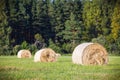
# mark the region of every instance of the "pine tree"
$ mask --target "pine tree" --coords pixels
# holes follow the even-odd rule
[[[23,43],[21,42],[25,40],[25,35],[24,30],[25,32],[25,27],[26,25],[25,24],[27,23],[25,17],[26,19],[25,15],[26,16],[25,8],[24,7],[23,0],[20,1],[16,0],[18,1],[14,0],[9,0],[8,5],[9,3],[9,10],[8,8],[9,12],[8,10],[9,14],[8,13],[9,20],[9,24],[13,30],[12,31],[11,35],[11,39],[14,39],[16,41],[12,44],[15,44],[13,46],[17,44]]]
[[[1,46],[0,51],[0,55],[10,55],[11,54],[10,49],[11,48],[10,45],[11,41],[10,41],[11,27],[9,26],[8,25],[7,17],[5,11],[5,5],[7,1],[3,0],[1,0],[0,3],[0,39],[1,37],[0,42],[0,48]]]
[[[82,1],[78,0],[74,0],[73,5],[73,10],[70,11],[74,13],[74,16],[75,14],[77,18],[76,19],[80,21],[82,21],[82,16],[83,6]]]
[[[63,3],[63,14],[65,21],[71,18],[70,17],[71,12],[75,11],[74,8],[76,7],[73,7],[77,4],[74,5],[74,2],[71,0],[67,0],[69,1],[64,0]]]
[[[54,0],[51,2],[49,2],[48,7],[48,14],[50,21],[49,20],[51,27],[51,38],[54,42],[57,41],[55,37],[55,26],[57,25],[56,22],[55,14],[56,16],[55,11],[55,4]]]
[[[19,0],[21,1],[17,0],[18,1],[14,0],[10,0],[9,3],[9,10],[8,8],[9,15],[8,13],[9,19],[9,24],[12,28],[13,30],[11,35],[11,39],[13,39],[16,41],[12,44],[14,44],[13,46],[17,44],[21,44],[23,41],[27,41],[29,43],[33,43],[34,41],[34,34],[32,25],[33,21],[32,19],[33,15],[32,10],[33,5],[33,1],[31,0]]]
[[[80,40],[81,28],[81,23],[77,20],[76,19],[75,15],[72,13],[71,12],[70,19],[71,20],[67,20],[65,23],[65,30],[63,31],[64,37],[63,37],[65,41],[65,42],[72,43],[72,45],[75,45],[77,40],[79,41]]]
[[[24,0],[24,4],[23,2],[24,6],[26,15],[25,13],[25,21],[26,19],[25,23],[26,21],[25,26],[25,33],[27,33],[27,35],[25,35],[25,40],[29,43],[33,43],[34,41],[34,34],[32,24],[33,20],[32,19],[33,15],[32,11],[32,7],[34,7],[33,2],[35,1],[33,0]]]
[[[56,39],[60,44],[63,43],[63,34],[61,33],[64,29],[64,22],[63,9],[63,4],[61,0],[55,0],[54,3],[55,9],[54,7],[55,11],[55,17],[56,21],[55,30],[56,35],[55,36]]]

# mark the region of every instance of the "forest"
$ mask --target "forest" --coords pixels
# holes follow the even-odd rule
[[[109,54],[114,54],[119,55],[120,53],[120,4],[120,0],[0,0],[0,55],[16,55],[17,51],[21,49],[28,49],[33,52],[32,53],[33,55],[37,48],[34,44],[36,40],[40,41],[40,42],[45,44],[45,47],[49,47],[53,49],[57,52],[63,54],[70,54],[72,53],[74,48],[81,43],[88,42],[95,42],[99,43],[104,46],[107,50]]]

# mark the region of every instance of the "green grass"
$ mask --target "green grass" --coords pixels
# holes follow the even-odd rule
[[[33,57],[30,59],[19,59],[15,56],[0,56],[0,80],[119,80],[120,78],[120,56],[110,56],[109,59],[109,63],[108,65],[100,66],[83,66],[75,64],[72,63],[71,56],[63,56],[59,58],[57,62],[51,63],[34,63],[33,61]]]

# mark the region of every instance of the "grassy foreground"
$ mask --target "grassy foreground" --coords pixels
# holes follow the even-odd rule
[[[0,80],[116,80],[120,79],[120,56],[110,56],[109,59],[109,63],[108,65],[100,66],[85,66],[77,65],[72,63],[71,56],[63,56],[59,58],[57,62],[51,63],[34,63],[33,61],[33,57],[30,59],[19,59],[15,56],[0,56]]]

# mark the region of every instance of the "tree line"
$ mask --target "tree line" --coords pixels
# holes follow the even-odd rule
[[[120,18],[120,1],[118,0],[0,0],[0,48],[0,55],[16,55],[16,52],[21,49],[26,48],[24,49],[29,49],[34,52],[38,49],[34,46],[35,41],[38,40],[41,42],[46,44],[46,47],[50,47],[54,49],[56,51],[60,53],[72,53],[73,49],[79,44],[85,42],[97,42],[101,44],[106,48],[109,53],[118,54],[120,54],[119,48],[120,48]]]

